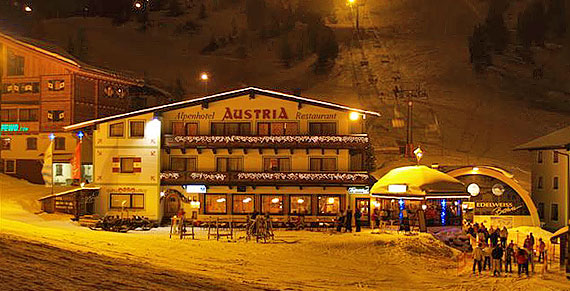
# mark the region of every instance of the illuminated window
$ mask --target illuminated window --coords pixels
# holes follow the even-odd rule
[[[315,136],[337,135],[336,125],[336,122],[312,122],[310,123],[309,124],[309,134]]]
[[[24,66],[25,60],[23,56],[19,56],[15,54],[12,50],[8,50],[7,57],[7,76],[19,76],[24,75]]]
[[[336,171],[337,169],[337,163],[336,158],[310,158],[310,171]]]
[[[134,173],[134,158],[120,158],[120,172],[123,173]]]
[[[226,214],[227,212],[227,199],[226,194],[205,194],[205,213],[208,214]]]
[[[37,138],[33,137],[30,137],[26,139],[26,145],[27,145],[26,149],[29,150],[37,150]]]
[[[110,137],[123,137],[124,135],[124,123],[121,122],[119,123],[110,124],[109,129],[109,133]]]
[[[129,122],[130,132],[130,137],[138,137],[136,138],[144,137],[145,122],[143,121],[131,121]]]
[[[175,171],[196,171],[197,169],[197,161],[196,157],[171,157],[170,164],[170,170]]]
[[[260,135],[299,135],[299,126],[297,122],[258,122],[257,134]]]
[[[233,209],[232,210],[234,214],[249,214],[254,212],[255,207],[255,196],[253,195],[238,195],[234,194],[233,196],[232,194],[232,205]]]
[[[558,204],[553,204],[555,203],[551,204],[551,220],[554,221],[558,221]]]
[[[318,214],[321,215],[335,215],[339,213],[340,209],[340,196],[319,196],[318,199]]]
[[[10,150],[11,148],[11,138],[1,138],[0,141],[0,149],[3,150]]]
[[[365,171],[364,162],[364,154],[363,156],[362,152],[352,152],[351,150],[350,157],[350,170],[353,171]]]
[[[66,146],[65,145],[65,137],[56,137],[54,140],[54,149],[57,150],[65,150]]]
[[[144,209],[144,194],[140,193],[110,193],[110,208],[121,208],[140,209]]]
[[[219,136],[242,135],[251,135],[251,123],[237,122],[228,123],[224,122],[213,122],[211,125],[211,135]]]
[[[307,195],[291,195],[290,198],[290,214],[297,214],[310,215],[311,213],[311,196]]]
[[[63,176],[63,165],[61,164],[56,164],[55,167],[55,175],[58,176]]]
[[[241,157],[218,157],[216,160],[216,170],[219,172],[234,172],[243,171],[243,158]]]
[[[283,214],[283,195],[263,195],[262,198],[262,213],[277,214]]]
[[[20,109],[19,112],[19,121],[38,121],[38,109]]]
[[[263,167],[264,171],[290,171],[290,158],[278,157],[267,157],[263,159]]]
[[[18,121],[18,110],[16,109],[2,109],[1,112],[1,121],[4,122],[14,122]]]

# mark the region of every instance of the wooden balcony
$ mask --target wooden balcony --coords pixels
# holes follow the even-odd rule
[[[191,172],[163,171],[161,174],[161,184],[166,185],[200,184],[211,185],[242,185],[251,186],[260,185],[269,186],[288,185],[292,186],[319,185],[372,185],[373,179],[367,172]]]
[[[164,148],[261,148],[276,148],[299,149],[317,148],[322,149],[365,149],[369,144],[369,139],[367,135],[362,134],[360,135],[324,136],[179,136],[165,135],[163,144]]]

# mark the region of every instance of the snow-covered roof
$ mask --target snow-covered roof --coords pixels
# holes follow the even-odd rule
[[[74,130],[94,125],[99,123],[150,113],[169,111],[190,106],[212,102],[245,95],[255,96],[256,94],[266,96],[319,106],[326,107],[338,110],[351,111],[378,117],[381,115],[376,112],[353,108],[347,106],[325,101],[287,94],[270,90],[253,87],[245,88],[219,93],[207,96],[158,106],[106,117],[87,121],[71,125],[64,127],[65,130]]]
[[[442,172],[422,165],[416,166],[406,166],[393,169],[381,178],[375,183],[370,191],[371,195],[393,198],[413,199],[438,198],[444,198],[449,197],[457,198],[468,197],[465,186],[462,182]]]
[[[514,150],[528,150],[551,149],[566,149],[570,148],[570,126],[568,126],[541,137],[535,139],[524,144],[517,146]]]
[[[65,191],[48,195],[40,198],[37,200],[41,201],[50,198],[61,196],[68,194],[73,193],[77,191],[84,190],[100,190],[100,187],[78,187],[80,188],[75,188]]]

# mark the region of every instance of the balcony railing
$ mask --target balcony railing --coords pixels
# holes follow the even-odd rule
[[[164,146],[167,148],[257,148],[328,148],[339,149],[343,148],[360,149],[365,148],[369,143],[369,138],[365,135],[320,136],[178,136],[166,135],[164,138]]]
[[[263,172],[188,172],[166,171],[161,173],[161,183],[171,185],[194,184],[221,185],[265,185],[269,186],[276,185],[329,185],[333,184],[338,185],[346,184],[347,185],[367,185],[373,183],[371,176],[365,172]]]

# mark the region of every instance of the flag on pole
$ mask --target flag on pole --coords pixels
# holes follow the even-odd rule
[[[51,140],[49,145],[47,149],[44,154],[44,159],[42,169],[41,171],[46,187],[48,187],[52,186],[53,182],[53,140]]]
[[[81,178],[81,146],[82,142],[80,139],[76,146],[74,154],[71,162],[72,172],[72,179],[76,180],[80,180]]]

